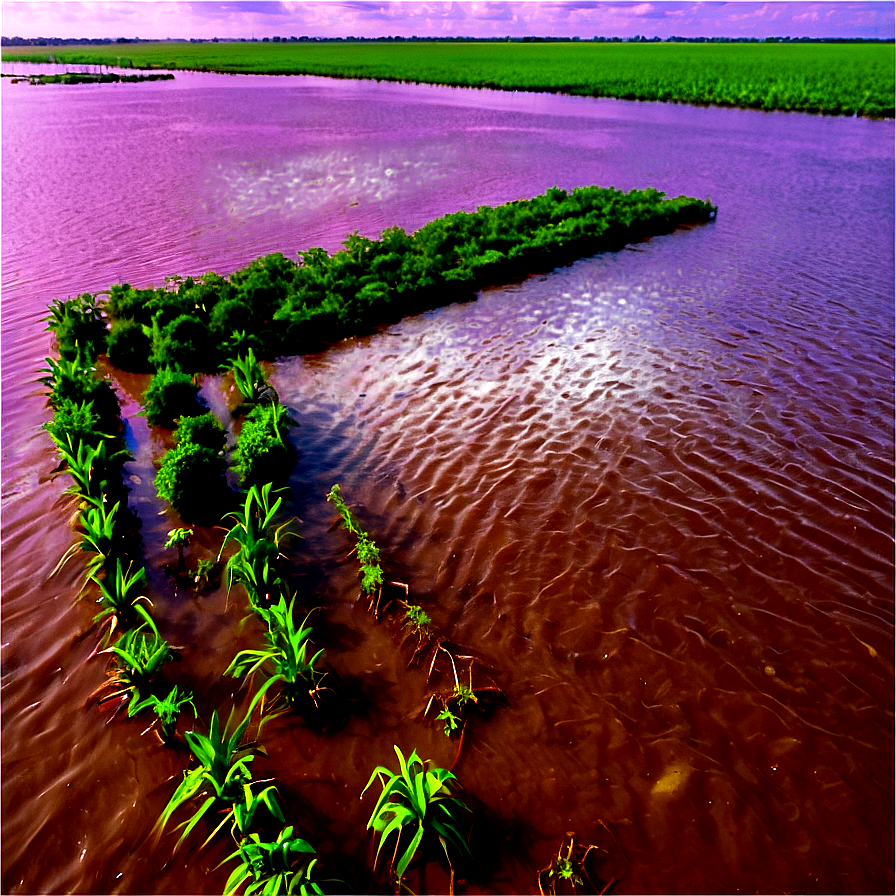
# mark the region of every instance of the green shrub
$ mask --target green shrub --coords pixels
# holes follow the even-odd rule
[[[205,446],[189,442],[182,442],[167,452],[162,459],[160,468],[156,476],[156,488],[158,496],[169,501],[183,519],[199,522],[214,521],[220,517],[226,495],[224,475],[226,471],[226,462],[220,454]]]
[[[159,370],[153,377],[145,394],[143,412],[150,424],[173,428],[177,419],[181,417],[198,416],[204,412],[198,398],[199,389],[191,376],[177,369],[166,367]]]
[[[218,355],[216,348],[209,336],[208,325],[198,317],[183,313],[165,326],[153,325],[151,361],[159,368],[176,366],[186,370],[199,371],[209,371],[216,369]]]
[[[238,441],[233,466],[243,485],[248,486],[262,482],[271,481],[286,472],[290,456],[290,447],[285,438],[289,421],[287,409],[280,404],[264,404],[255,407],[245,419]]]
[[[48,403],[54,408],[58,408],[62,402],[70,402],[76,404],[89,404],[99,419],[99,427],[104,433],[114,434],[120,429],[121,421],[118,400],[110,382],[96,377],[96,367],[78,351],[72,359],[61,358],[57,361],[51,358],[45,358],[48,367],[42,369],[47,375],[39,379],[48,389]]]
[[[145,372],[150,371],[154,368],[149,359],[151,348],[150,336],[146,333],[143,325],[132,319],[121,319],[114,322],[108,335],[107,342],[107,354],[110,362],[119,369],[136,372]]]
[[[65,442],[65,436],[69,435],[73,444],[81,442],[95,448],[107,434],[103,432],[100,426],[100,418],[90,401],[76,402],[68,398],[61,398],[56,407],[53,419],[45,424],[44,428],[60,441]]]
[[[149,301],[155,297],[156,291],[152,289],[136,290],[128,283],[114,285],[110,288],[106,308],[111,317],[115,319],[132,319],[147,325],[151,324],[151,314],[147,307]]]
[[[214,414],[210,412],[198,416],[182,417],[175,433],[175,443],[180,444],[195,444],[207,448],[216,453],[223,453],[226,443],[226,432]]]

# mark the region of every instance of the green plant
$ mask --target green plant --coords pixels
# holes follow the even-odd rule
[[[109,637],[119,624],[123,629],[131,629],[140,617],[155,630],[155,625],[143,602],[152,607],[152,602],[146,595],[139,593],[146,585],[146,571],[144,567],[138,567],[136,572],[132,572],[133,564],[129,563],[126,571],[123,567],[121,559],[116,558],[114,571],[101,578],[95,571],[88,577],[100,587],[100,596],[97,601],[103,607],[94,618],[94,622],[105,620],[110,621]]]
[[[85,356],[80,347],[70,356],[58,359],[46,358],[47,367],[41,368],[40,372],[48,374],[38,380],[48,388],[48,403],[55,409],[66,400],[77,404],[90,403],[99,420],[100,429],[105,433],[112,433],[120,424],[119,408],[117,399],[109,381],[105,379],[97,379],[95,375],[96,369],[92,360]]]
[[[177,419],[186,416],[199,416],[203,411],[198,399],[199,389],[192,376],[174,367],[161,367],[152,378],[144,396],[144,408],[142,412],[150,424],[173,428]]]
[[[215,453],[223,453],[226,443],[226,434],[218,419],[212,412],[195,416],[181,417],[174,435],[175,444],[192,443],[207,448]]]
[[[224,537],[218,559],[229,541],[235,541],[239,549],[227,560],[228,593],[236,581],[245,587],[250,605],[256,610],[268,606],[278,598],[283,582],[278,570],[280,556],[280,541],[284,534],[293,534],[285,531],[290,520],[273,529],[273,521],[282,503],[282,496],[272,497],[272,483],[267,483],[260,488],[254,485],[248,490],[242,509],[227,514],[236,522]]]
[[[180,693],[178,688],[176,684],[164,697],[160,698],[155,694],[151,694],[136,703],[132,703],[129,709],[129,715],[134,715],[144,709],[151,709],[155,714],[156,718],[141,734],[145,734],[151,730],[156,730],[160,741],[164,744],[170,743],[174,737],[177,719],[186,706],[192,707],[195,719],[197,713],[192,694],[188,692]]]
[[[99,701],[100,705],[108,701],[123,698],[119,706],[127,702],[129,718],[141,710],[145,701],[142,693],[148,689],[164,664],[174,655],[167,641],[160,636],[151,617],[138,627],[122,633],[115,644],[99,653],[112,655],[112,663],[107,671],[108,679],[94,693],[94,697],[107,690]]]
[[[168,537],[164,546],[166,548],[176,547],[178,551],[178,569],[185,570],[184,553],[184,547],[188,544],[194,533],[193,528],[179,527],[168,531]]]
[[[262,649],[249,649],[241,651],[236,655],[225,673],[237,676],[248,676],[268,664],[273,667],[273,673],[268,680],[281,682],[281,694],[291,708],[300,708],[303,701],[310,698],[316,707],[325,674],[315,667],[324,654],[324,650],[320,649],[309,658],[311,627],[307,625],[307,616],[300,627],[296,627],[293,613],[295,598],[287,605],[285,597],[281,595],[279,601],[260,611],[268,626],[266,634],[267,647]]]
[[[450,771],[440,768],[428,768],[414,750],[406,762],[400,748],[393,746],[401,768],[397,774],[382,765],[375,769],[361,796],[377,778],[383,789],[366,827],[379,833],[379,843],[376,851],[375,866],[384,845],[394,834],[395,842],[389,868],[397,889],[401,887],[404,873],[426,837],[430,832],[438,839],[449,865],[453,890],[454,869],[449,851],[449,845],[463,857],[471,856],[468,843],[461,831],[461,815],[471,810],[457,797],[458,781]],[[399,857],[399,851],[410,836]]]
[[[217,563],[214,560],[206,559],[199,560],[195,569],[191,570],[189,574],[194,583],[198,589],[204,589],[210,587],[216,576]]]
[[[564,837],[558,850],[548,865],[537,872],[537,882],[541,896],[558,896],[562,893],[577,894],[582,887],[587,888],[583,892],[605,894],[616,880],[615,876],[611,874],[607,882],[600,889],[590,873],[587,862],[592,851],[607,853],[607,850],[593,844],[585,845],[576,843],[575,832],[567,832]],[[618,841],[603,820],[598,819],[598,823],[611,835],[615,847],[613,852],[620,853]]]
[[[263,481],[268,481],[285,471],[290,452],[285,436],[290,423],[288,409],[278,403],[265,403],[254,407],[244,420],[233,459],[233,467],[245,487]]]
[[[245,355],[238,355],[227,362],[222,369],[227,370],[232,370],[235,385],[242,395],[245,402],[255,404],[260,400],[263,393],[270,388],[264,371],[257,359],[251,346],[249,346]]]
[[[78,442],[76,447],[70,435],[66,434],[64,440],[52,435],[66,469],[74,484],[66,491],[85,500],[103,500],[105,494],[113,477],[113,473],[117,474],[123,461],[131,456],[125,450],[109,449],[110,442],[106,440],[101,441],[94,447],[85,442]]]
[[[250,764],[254,758],[255,743],[243,745],[242,740],[256,706],[261,701],[270,682],[265,682],[253,698],[242,720],[230,731],[233,712],[222,729],[216,710],[212,713],[208,736],[194,730],[185,733],[186,740],[199,765],[184,773],[184,777],[167,804],[155,826],[155,830],[160,835],[176,811],[189,802],[202,798],[201,805],[189,818],[178,826],[182,831],[177,846],[181,843],[211,808],[217,804],[224,807],[224,817],[202,845],[206,844],[229,819],[232,823],[235,818],[235,805],[245,798],[244,786],[253,782]],[[259,732],[264,722],[263,717],[259,722]]]
[[[182,518],[203,522],[218,519],[227,491],[225,479],[226,462],[222,456],[205,446],[185,441],[177,444],[163,456],[155,481],[157,494],[172,504]]]
[[[110,363],[119,369],[136,372],[146,372],[155,369],[149,359],[151,344],[148,326],[132,319],[123,318],[113,323],[107,338],[107,353]]]
[[[95,448],[103,439],[112,437],[100,429],[100,416],[95,410],[93,402],[89,400],[78,402],[64,396],[58,400],[52,420],[44,424],[44,428],[48,431],[57,443],[66,441],[66,436],[70,436],[72,444],[83,443]]]
[[[290,825],[281,831],[275,842],[263,842],[259,835],[254,833],[240,843],[238,849],[226,858],[225,862],[235,858],[241,860],[228,878],[224,891],[225,896],[237,893],[246,882],[252,880],[244,891],[247,896],[258,893],[272,896],[297,893],[303,895],[324,893],[312,877],[312,871],[316,863],[315,850],[310,844],[293,833],[293,829]]]
[[[357,538],[355,550],[359,561],[362,593],[369,597],[369,606],[378,615],[380,609],[379,604],[384,577],[381,565],[380,551],[367,532],[362,529],[358,520],[342,499],[339,484],[334,484],[327,496],[327,500],[333,503],[342,517],[344,527]]]
[[[88,357],[95,358],[105,348],[106,334],[105,325],[95,294],[85,293],[67,301],[55,300],[48,308],[49,312],[47,329],[55,333],[58,349],[62,358],[71,358],[77,356],[83,350]]]

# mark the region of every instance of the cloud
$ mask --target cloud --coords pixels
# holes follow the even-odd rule
[[[155,2],[27,2],[4,0],[2,30],[5,35],[66,37],[225,38],[303,35],[322,37],[410,35],[496,37],[529,35],[588,38],[595,35],[628,37],[636,34],[698,36],[766,36],[777,35],[893,37],[895,4],[876,0],[787,2],[772,0],[765,2],[692,2],[688,0],[631,0],[534,0],[528,3],[511,0],[323,0],[319,2],[270,2],[266,0],[209,0],[205,2],[162,0]]]

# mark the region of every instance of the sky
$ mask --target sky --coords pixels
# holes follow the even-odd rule
[[[542,2],[451,2],[407,0],[319,0],[315,2],[268,2],[264,0],[202,0],[198,2],[72,2],[23,2],[4,0],[0,4],[0,33],[6,37],[114,38],[121,37],[151,39],[182,38],[298,37],[459,36],[489,37],[518,36],[579,37],[684,36],[765,37],[774,36],[893,38],[895,3],[840,0],[829,2],[687,2],[683,0],[654,0],[650,2],[607,0],[546,0]]]

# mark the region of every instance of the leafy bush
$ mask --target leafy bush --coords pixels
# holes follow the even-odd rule
[[[121,319],[114,322],[108,335],[107,342],[107,352],[110,363],[123,370],[138,372],[146,372],[152,370],[153,366],[149,359],[151,348],[151,341],[145,330],[143,325],[132,319]]]
[[[78,351],[72,359],[61,358],[58,362],[51,358],[45,358],[48,366],[40,371],[48,374],[39,380],[48,388],[48,403],[55,409],[62,403],[67,401],[76,404],[89,404],[99,419],[99,425],[103,432],[111,434],[117,432],[121,425],[119,402],[108,379],[98,379],[95,375],[97,368]]]
[[[145,394],[143,412],[150,424],[173,428],[177,418],[202,415],[203,409],[198,400],[198,387],[191,376],[175,368],[163,367],[153,377]]]
[[[218,520],[226,495],[224,476],[226,469],[226,462],[220,454],[205,446],[186,441],[178,444],[164,455],[155,480],[157,495],[171,503],[183,519],[199,522]]]
[[[83,443],[95,448],[103,438],[108,437],[101,428],[99,415],[95,410],[93,403],[89,401],[76,402],[69,398],[63,397],[58,400],[52,420],[44,424],[44,428],[58,441],[65,442],[67,436],[71,437],[72,444]]]
[[[207,448],[216,453],[223,453],[226,443],[226,433],[215,415],[211,412],[197,416],[182,417],[175,433],[175,440],[177,444],[191,443]]]
[[[159,368],[166,367],[178,367],[185,370],[200,371],[208,371],[216,369],[218,354],[215,346],[209,336],[207,323],[199,317],[189,314],[182,314],[163,327],[153,321],[151,361]]]
[[[238,441],[233,466],[244,486],[270,481],[282,475],[288,467],[290,448],[285,438],[289,421],[287,409],[281,405],[271,403],[256,406],[245,419]]]

